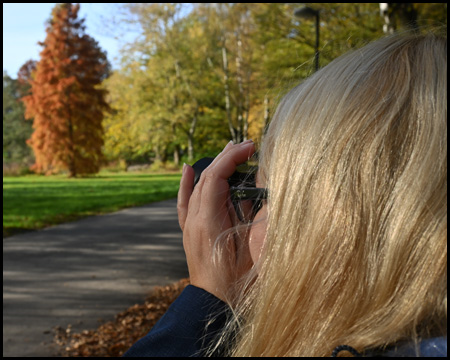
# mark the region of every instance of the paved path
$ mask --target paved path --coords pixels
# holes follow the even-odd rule
[[[137,303],[141,303],[154,285],[164,285],[188,276],[186,261],[182,245],[182,235],[177,222],[176,199],[123,210],[112,214],[96,216],[38,231],[17,235],[3,240],[3,356],[56,356],[57,348],[53,343],[53,327],[58,326],[65,328],[71,323],[74,332],[98,328],[99,320],[110,321],[118,313]]]

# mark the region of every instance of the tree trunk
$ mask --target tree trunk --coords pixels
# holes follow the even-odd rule
[[[261,137],[261,143],[263,142],[265,134],[266,133],[269,122],[269,99],[267,93],[264,98],[264,117],[263,122],[264,120],[263,127]]]
[[[180,150],[178,145],[175,146],[173,157],[174,155],[174,164],[175,166],[179,166],[180,160]]]
[[[67,104],[66,107],[68,110],[68,117],[67,121],[69,136],[69,146],[68,153],[69,151],[68,161],[69,177],[71,178],[76,177],[77,173],[75,163],[75,149],[73,129],[73,125],[71,119],[71,115],[69,99],[67,88],[65,92]]]
[[[237,142],[241,142],[241,141],[245,140],[246,135],[244,135],[244,126],[243,105],[244,95],[242,75],[242,42],[240,38],[240,28],[238,28],[237,33],[237,46],[236,67],[236,71],[238,87],[239,94],[238,98],[237,111],[238,116],[237,129],[238,129],[237,134]]]
[[[222,49],[223,63],[224,79],[225,101],[226,110],[229,129],[231,135],[232,141],[237,144],[236,133],[233,127],[231,116],[230,102],[229,85],[228,67],[227,58],[227,54],[225,45],[225,41],[223,41]]]
[[[191,123],[191,126],[188,133],[188,162],[192,162],[194,158],[194,134],[198,119],[198,107],[194,114],[193,119]]]

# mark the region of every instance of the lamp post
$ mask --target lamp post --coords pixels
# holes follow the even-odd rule
[[[294,15],[297,17],[305,19],[314,18],[315,16],[316,24],[316,36],[315,57],[315,71],[318,71],[319,67],[319,10],[315,10],[309,7],[304,7],[297,9],[294,11]]]

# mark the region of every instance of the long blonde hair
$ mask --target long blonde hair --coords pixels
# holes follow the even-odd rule
[[[447,51],[446,38],[433,35],[397,35],[379,40],[334,61],[288,93],[281,102],[270,125],[261,150],[260,175],[269,190],[267,233],[256,277],[253,270],[249,275],[251,286],[242,289],[233,310],[235,315],[226,328],[221,342],[231,340],[230,356],[329,356],[337,345],[348,344],[361,352],[406,340],[446,333],[447,313]]]

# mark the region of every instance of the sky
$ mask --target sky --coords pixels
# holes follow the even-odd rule
[[[44,41],[46,36],[45,27],[45,21],[50,17],[51,11],[56,3],[3,3],[3,70],[6,70],[9,76],[16,79],[19,68],[27,61],[31,59],[38,61],[40,52],[43,48],[37,44],[40,41]],[[117,41],[108,29],[107,23],[107,19],[117,11],[117,4],[99,3],[85,3],[80,5],[79,18],[85,18],[86,33],[98,42],[102,50],[106,50],[108,59],[115,69],[119,62],[114,58],[118,58],[120,46],[122,41],[132,40],[136,35],[132,33],[128,33],[121,37],[121,41]]]

